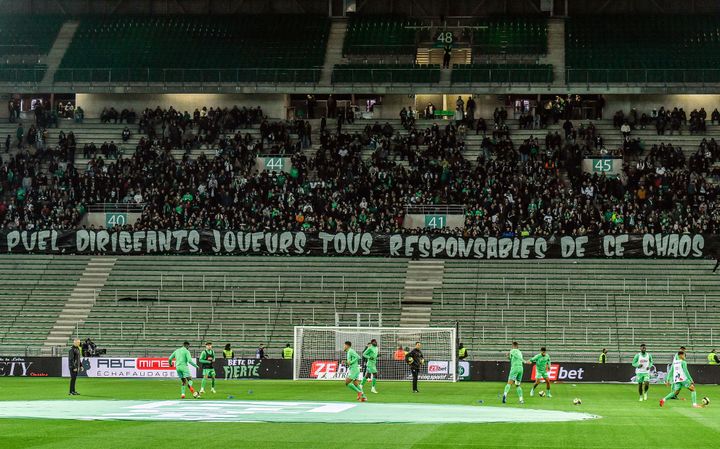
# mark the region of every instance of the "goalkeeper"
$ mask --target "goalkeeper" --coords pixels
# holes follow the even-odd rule
[[[418,380],[419,373],[421,368],[425,363],[424,357],[421,350],[422,346],[421,342],[415,342],[415,348],[407,354],[406,353],[405,360],[411,369],[412,381],[412,385],[413,393],[419,393],[417,384]]]
[[[370,378],[372,387],[371,388],[371,392],[376,394],[377,370],[377,361],[379,352],[376,339],[372,339],[365,350],[362,355],[367,361],[365,374],[361,383],[363,387],[368,378]]]
[[[213,366],[215,356],[214,351],[212,346],[212,342],[207,342],[205,346],[205,350],[203,350],[200,356],[199,362],[202,369],[202,377],[200,394],[203,394],[205,391],[204,387],[209,376],[211,379],[211,392],[216,393],[215,387],[216,377],[216,373]]]

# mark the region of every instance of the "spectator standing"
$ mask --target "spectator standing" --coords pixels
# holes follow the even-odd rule
[[[265,353],[265,349],[263,344],[260,344],[256,352],[256,359],[266,359],[267,357]]]
[[[449,68],[450,62],[451,61],[452,45],[447,45],[444,47],[443,64],[443,68]]]
[[[410,366],[412,377],[412,388],[414,394],[419,392],[417,384],[418,380],[418,376],[421,368],[425,363],[423,354],[421,350],[422,346],[421,342],[415,342],[415,348],[406,355],[405,358],[406,363]]]
[[[468,122],[471,127],[474,125],[475,117],[476,104],[474,98],[470,95],[466,103],[467,116]]]
[[[21,122],[16,130],[16,138],[18,142],[17,146],[18,150],[23,148],[24,130],[22,123]]]
[[[336,116],[337,112],[337,102],[335,98],[334,98],[332,94],[330,94],[327,101],[327,115],[332,118]]]
[[[626,138],[630,135],[631,129],[631,128],[627,121],[621,125],[620,130],[624,138]]]
[[[81,351],[80,343],[81,345],[80,339],[74,339],[73,344],[69,351],[68,360],[68,365],[70,373],[70,379],[69,395],[80,395],[76,391],[76,379],[78,375],[82,370]]]

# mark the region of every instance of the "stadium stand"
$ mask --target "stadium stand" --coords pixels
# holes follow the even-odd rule
[[[65,257],[30,255],[4,255],[0,260],[0,274],[4,287],[0,297],[0,345],[4,354],[23,354],[38,355],[41,347],[60,312],[64,307],[67,299],[77,282],[87,263],[88,257],[81,256]]]
[[[1,15],[0,20],[0,56],[20,55],[37,56],[47,54],[51,47],[65,19],[63,16],[55,15]]]
[[[0,82],[34,83],[37,83],[41,81],[47,70],[47,66],[43,64],[2,64],[0,67]]]
[[[272,229],[397,231],[401,227],[404,204],[442,203],[464,205],[473,215],[466,224],[474,232],[503,234],[570,232],[591,233],[598,228],[608,232],[686,229],[691,232],[716,229],[720,218],[708,206],[717,194],[718,171],[714,164],[720,156],[713,138],[719,135],[717,125],[710,125],[708,133],[665,137],[647,128],[632,131],[630,137],[643,140],[626,140],[610,121],[578,124],[564,139],[559,116],[557,125],[549,123],[547,129],[517,128],[518,121],[497,119],[486,135],[469,132],[465,125],[446,122],[442,128],[431,121],[420,121],[406,128],[400,122],[347,124],[339,137],[327,129],[308,135],[306,122],[277,122],[247,129],[230,126],[227,136],[198,124],[199,133],[184,144],[180,134],[162,139],[135,133],[132,141],[120,145],[120,125],[77,124],[78,138],[71,132],[54,148],[55,134],[48,138],[47,164],[34,163],[23,151],[2,165],[13,174],[4,181],[4,190],[14,196],[4,212],[5,222],[69,228],[77,224],[89,204],[136,200],[137,195],[151,205],[136,225],[143,228],[159,222],[169,226],[198,225],[236,228],[251,219]],[[625,183],[579,172],[580,157],[605,151],[623,154],[643,164],[628,163]],[[191,185],[175,185],[170,192],[156,193],[133,174],[126,179],[113,173],[141,173],[140,168],[154,167],[161,172],[182,170],[200,175]],[[252,174],[257,154],[285,154],[293,159],[295,170],[282,174]],[[495,207],[477,201],[475,192],[483,192],[488,182],[499,183],[494,197],[515,211],[506,223],[497,219]],[[395,206],[385,204],[386,188],[377,176],[381,171],[417,189],[399,194]],[[538,184],[552,190],[553,197],[568,205],[594,198],[592,206],[569,216],[550,206]],[[248,201],[269,189],[289,189],[293,194],[294,207],[290,209],[278,202],[283,196],[261,199],[264,208],[254,209]],[[339,196],[334,190],[344,191],[346,169],[371,188],[361,196],[352,190]],[[238,195],[240,184],[220,174],[227,158],[235,161],[234,173],[244,178],[244,198]],[[63,203],[64,208],[48,207],[60,197],[66,181],[72,187],[75,200]],[[109,153],[100,147],[108,135],[103,126],[116,132],[117,150]],[[329,219],[316,212],[333,203],[336,213]],[[161,119],[145,131],[159,132],[163,123],[176,128],[173,122]],[[14,125],[3,125],[0,131],[15,136]],[[308,189],[304,183],[321,179],[325,184]],[[533,208],[524,211],[514,200],[518,197]],[[681,187],[688,176],[695,181],[691,190]],[[439,180],[432,181],[420,176],[424,173],[435,173]],[[707,201],[695,201],[698,190],[705,192]],[[220,196],[208,197],[208,189],[219,188]],[[86,153],[85,144],[95,141],[96,149]],[[33,204],[30,214],[16,204]],[[232,205],[244,203],[248,207],[227,209]],[[225,116],[212,114],[214,124]],[[506,190],[512,191],[512,199],[500,194]],[[528,186],[527,194],[516,186]],[[565,175],[574,189],[568,190]],[[648,151],[639,157],[643,145]],[[63,165],[74,160],[75,166]]]
[[[547,53],[547,19],[540,17],[491,17],[477,20],[473,26],[488,27],[484,29],[473,29],[473,47],[476,53],[485,54],[524,54],[539,55]]]
[[[392,64],[344,64],[342,65],[336,65],[333,71],[332,83],[370,83],[374,84],[387,83],[395,84],[402,83],[438,83],[440,80],[440,65]]]
[[[553,71],[552,66],[543,64],[534,65],[528,64],[475,64],[461,65],[459,64],[454,66],[451,78],[452,84],[459,83],[544,83],[551,84],[553,81]]]
[[[500,358],[507,350],[507,341],[521,341],[522,347],[535,349],[547,345],[557,359],[596,361],[600,347],[610,348],[614,360],[628,361],[641,341],[661,352],[673,352],[679,340],[697,348],[712,347],[714,337],[709,330],[718,321],[717,306],[720,301],[720,288],[711,273],[709,261],[642,261],[631,264],[614,260],[533,261],[511,261],[486,262],[472,261],[446,261],[443,288],[434,292],[433,324],[440,326],[459,320],[462,340],[467,347],[474,348],[479,358],[494,360]],[[694,362],[702,362],[699,354]]]
[[[341,322],[354,324],[360,315],[363,325],[377,323],[381,312],[382,326],[398,326],[400,301],[407,261],[402,259],[315,258],[303,259],[268,257],[148,257],[120,257],[87,320],[80,327],[82,334],[91,334],[113,353],[153,354],[171,352],[180,340],[188,338],[199,343],[210,339],[218,344],[232,343],[237,355],[253,357],[258,344],[263,343],[274,357],[279,357],[281,348],[292,339],[294,325],[335,325],[335,313],[341,313]]]
[[[352,16],[349,20],[347,31],[343,47],[343,56],[389,55],[405,55],[414,56],[417,50],[416,39],[416,30],[405,27],[420,25],[419,20],[392,16]]]
[[[717,18],[712,16],[674,15],[670,16],[608,16],[599,21],[596,17],[574,17],[568,20],[566,26],[566,63],[570,82],[627,83],[678,83],[699,82],[714,83],[720,81],[720,72],[717,68],[720,51]]]
[[[84,81],[102,82],[121,81],[170,82],[243,82],[252,81],[317,83],[323,61],[330,21],[324,17],[281,15],[258,16],[172,16],[90,17],[82,19],[78,30],[54,78],[57,82]]]

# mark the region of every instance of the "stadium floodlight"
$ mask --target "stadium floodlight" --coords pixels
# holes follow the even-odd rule
[[[457,336],[455,328],[418,328],[372,327],[294,326],[294,341],[293,376],[294,380],[340,380],[346,377],[347,370],[343,345],[345,341],[350,341],[358,354],[362,354],[370,340],[377,339],[379,350],[377,366],[379,380],[410,380],[411,374],[408,365],[397,352],[399,348],[413,348],[416,342],[421,342],[425,362],[420,372],[420,380],[445,381],[457,381]]]

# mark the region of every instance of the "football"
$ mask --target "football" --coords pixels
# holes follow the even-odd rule
[[[545,391],[541,391],[543,390],[539,391],[538,396],[543,397],[545,397],[546,394]]]
[[[701,402],[704,406],[708,406],[710,403],[710,399],[707,397],[703,397]]]
[[[577,398],[574,398],[573,400],[573,404],[576,405],[581,405],[582,403],[581,399]]]

